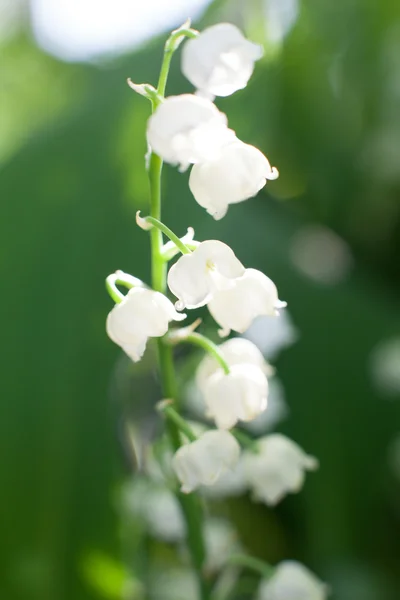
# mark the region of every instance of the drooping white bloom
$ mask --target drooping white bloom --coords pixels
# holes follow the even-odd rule
[[[214,573],[219,571],[226,563],[232,553],[239,550],[240,546],[238,542],[237,534],[231,523],[227,520],[216,517],[211,517],[205,521],[203,530],[206,553],[206,559],[204,567],[207,573]]]
[[[227,96],[246,86],[254,68],[254,62],[262,57],[263,51],[262,47],[247,40],[236,26],[228,23],[220,23],[204,30],[197,38],[186,41],[183,48],[181,65],[182,71],[186,78],[202,93],[215,96]]]
[[[178,449],[173,458],[172,465],[175,472],[182,485],[181,488],[182,492],[187,493],[191,492],[201,485],[212,486],[222,474],[228,470],[233,468],[239,459],[240,451],[239,445],[234,437],[227,431],[212,430],[205,433],[195,441],[185,445]]]
[[[267,408],[268,382],[266,377],[259,367],[249,364],[238,364],[231,367],[229,374],[225,374],[221,369],[207,378],[203,389],[204,399],[207,409],[207,415],[213,418],[219,429],[230,429],[239,421],[249,421],[255,418]]]
[[[326,600],[328,597],[328,586],[322,582],[310,571],[303,565],[295,561],[283,561],[278,566],[275,572],[270,579],[261,581],[257,596],[257,600]]]
[[[258,368],[267,375],[271,375],[273,371],[272,367],[265,361],[263,356],[257,346],[247,339],[237,337],[229,340],[219,345],[218,348],[223,357],[230,367],[235,365],[246,364],[252,365]],[[221,370],[221,366],[211,354],[206,354],[200,363],[196,375],[196,382],[200,390],[204,390],[206,384],[209,377],[217,371]]]
[[[108,315],[106,325],[107,333],[112,340],[122,348],[133,361],[138,361],[143,356],[148,337],[161,337],[168,331],[168,323],[172,320],[181,321],[186,315],[177,312],[171,302],[162,294],[149,289],[132,287],[120,303],[115,305]]]
[[[240,278],[235,279],[232,286],[228,289],[222,289],[215,292],[207,305],[212,316],[221,327],[220,336],[227,336],[231,330],[242,333],[247,329],[255,318],[261,315],[279,316],[278,310],[287,304],[279,300],[276,286],[271,279],[256,269],[248,268]]]
[[[168,163],[180,165],[180,170],[185,170],[190,164],[204,161],[219,156],[221,148],[235,138],[235,133],[227,127],[227,119],[225,114],[221,113],[210,100],[189,94],[184,94],[177,96],[170,96],[161,103],[148,121],[147,130],[147,140],[152,150]]]
[[[201,243],[192,253],[181,256],[168,272],[168,285],[172,293],[179,299],[175,306],[180,310],[184,308],[197,308],[206,304],[217,290],[224,290],[234,285],[234,280],[244,274],[245,268],[235,255],[231,248],[222,242],[215,240],[209,240]]]
[[[254,498],[264,502],[268,505],[275,505],[288,493],[294,493],[299,491],[303,485],[306,471],[318,469],[318,461],[313,457],[308,455],[295,443],[284,435],[278,434],[271,434],[260,439],[258,443],[259,453],[245,451],[243,457],[245,474],[249,485],[253,492]]]
[[[209,160],[194,165],[190,173],[189,186],[196,201],[211,214],[217,221],[226,215],[229,204],[239,203],[254,196],[264,187],[268,180],[276,179],[279,175],[277,169],[271,166],[267,158],[254,146],[236,140],[222,148],[220,156],[213,160]]]

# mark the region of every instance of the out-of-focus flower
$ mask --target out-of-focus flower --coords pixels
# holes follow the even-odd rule
[[[185,525],[182,516],[181,510],[175,496],[167,488],[159,487],[153,487],[146,497],[146,502],[144,508],[144,515],[148,526],[149,532],[155,537],[170,542],[175,542],[184,538],[185,534]]]
[[[258,368],[267,375],[272,374],[273,370],[271,366],[265,361],[262,354],[255,344],[246,339],[235,337],[219,345],[218,348],[227,363],[231,367],[235,365],[246,364],[252,365]],[[201,391],[203,390],[209,377],[222,368],[214,357],[208,354],[201,361],[197,370],[196,377],[196,382]]]
[[[388,449],[388,458],[389,466],[391,469],[393,475],[400,481],[400,433],[398,433],[396,437],[390,442]]]
[[[139,288],[131,288],[122,301],[114,307],[107,316],[106,328],[108,336],[123,349],[126,354],[134,361],[139,361],[144,352],[148,337],[162,337],[168,330],[168,325],[171,320],[181,321],[186,315],[177,312],[171,302],[161,293],[149,289]]]
[[[370,357],[371,374],[374,383],[381,393],[385,394],[385,396],[394,398],[399,397],[400,393],[400,336],[381,341],[373,350]]]
[[[269,385],[268,400],[268,408],[252,421],[243,423],[243,427],[254,435],[261,435],[274,429],[278,423],[285,419],[289,410],[285,400],[284,389],[280,380],[275,376],[268,380]]]
[[[236,26],[228,23],[221,23],[203,30],[198,37],[187,41],[183,47],[181,67],[184,75],[201,93],[214,96],[227,96],[246,86],[254,68],[254,62],[262,57],[263,51],[262,47],[247,40]]]
[[[210,240],[200,243],[193,253],[182,255],[170,269],[168,275],[168,285],[171,291],[179,300],[175,306],[180,310],[186,308],[197,308],[206,304],[216,291],[225,289],[234,285],[234,280],[244,274],[245,270],[243,265],[236,257],[231,248],[222,242],[215,240]]]
[[[146,528],[152,536],[170,543],[177,542],[183,539],[185,535],[185,526],[180,508],[177,500],[174,495],[164,484],[164,482],[156,482],[137,476],[134,480],[126,483],[122,489],[120,501],[124,516],[131,516],[140,521]]]
[[[194,165],[190,173],[189,186],[196,201],[212,215],[217,221],[226,215],[229,204],[239,203],[254,196],[264,187],[268,180],[276,179],[279,174],[276,168],[271,166],[267,158],[255,147],[237,140],[222,148],[220,156],[213,160],[209,160]]]
[[[190,493],[201,485],[213,485],[223,473],[235,466],[240,456],[240,448],[235,438],[228,431],[212,430],[205,433],[195,441],[185,445],[178,449],[173,458],[172,463],[175,472],[182,485],[181,490],[185,493]]]
[[[263,315],[278,316],[280,308],[286,307],[286,303],[279,300],[276,286],[271,279],[258,270],[249,268],[245,270],[243,275],[234,281],[232,286],[227,289],[221,289],[214,293],[208,304],[209,312],[221,327],[220,336],[229,335],[231,329],[242,334],[257,316]]]
[[[333,231],[320,225],[316,226],[306,226],[299,230],[293,238],[290,250],[291,258],[293,263],[301,273],[323,285],[336,285],[345,280],[348,276],[353,265],[353,258],[348,244]]]
[[[236,532],[230,522],[220,518],[213,517],[205,520],[204,531],[204,536],[206,551],[205,571],[213,573],[219,571],[225,564],[232,553],[238,550],[239,546]]]
[[[185,170],[189,165],[218,157],[222,147],[231,141],[235,139],[235,133],[227,127],[227,119],[210,100],[187,94],[176,96],[170,96],[161,103],[148,121],[147,132],[147,139],[151,149],[165,161],[174,165],[179,165],[181,170]]]
[[[225,472],[214,485],[208,487],[204,486],[202,489],[203,494],[208,498],[222,499],[243,494],[247,489],[247,482],[244,471],[242,455],[233,469]]]
[[[195,573],[192,569],[168,566],[168,568],[162,568],[162,563],[157,563],[150,571],[148,579],[148,588],[146,592],[152,600],[200,600],[198,589],[198,584]]]
[[[299,491],[303,485],[306,471],[318,469],[318,461],[313,457],[306,454],[298,445],[288,438],[280,434],[272,434],[261,438],[258,442],[258,453],[246,450],[243,457],[245,474],[249,486],[252,490],[255,499],[262,501],[269,505],[275,505],[288,493],[294,493]]]
[[[293,324],[288,309],[282,309],[278,320],[273,316],[263,316],[257,317],[243,335],[247,339],[254,343],[259,349],[263,355],[268,360],[272,360],[276,358],[282,350],[296,342],[299,337],[299,332]]]
[[[207,409],[207,415],[213,418],[218,428],[223,429],[230,429],[239,421],[249,421],[255,418],[267,408],[268,382],[267,378],[260,368],[249,364],[238,364],[231,367],[230,373],[226,374],[220,369],[206,379],[203,389],[204,399]]]
[[[284,561],[279,564],[271,578],[261,581],[257,596],[257,600],[326,600],[328,597],[328,586],[319,580],[314,574],[301,564],[295,561]]]

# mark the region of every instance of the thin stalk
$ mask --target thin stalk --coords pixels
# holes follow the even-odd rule
[[[175,424],[178,428],[187,438],[190,442],[194,442],[198,439],[188,424],[172,406],[166,404],[160,407],[160,411],[171,421]]]
[[[251,452],[258,453],[259,449],[258,442],[252,438],[244,432],[236,428],[231,429],[231,434],[239,441],[240,445],[244,447],[244,448],[248,448]]]
[[[178,490],[176,494],[186,523],[187,543],[191,556],[193,567],[197,576],[201,600],[209,600],[210,596],[209,587],[202,574],[205,557],[205,550],[203,534],[203,515],[201,503],[199,497],[194,494],[184,494]],[[172,349],[159,338],[157,341],[159,365],[163,397],[176,401],[177,395]],[[166,272],[167,266],[162,255],[162,248],[163,244],[162,233],[158,228],[153,227],[150,232],[152,268],[152,283],[153,289],[162,293],[166,293]],[[161,222],[161,189],[162,159],[152,152],[149,165],[150,201],[150,216]],[[164,96],[171,58],[174,50],[172,42],[169,47],[167,42],[160,74],[157,91],[160,96]],[[179,430],[175,422],[168,418],[167,423],[167,429],[173,449],[176,451],[181,445]],[[153,112],[157,106],[153,103]]]
[[[173,344],[180,343],[189,343],[200,347],[213,357],[220,365],[226,374],[230,374],[230,367],[217,345],[205,336],[196,332],[191,332],[186,335],[182,335],[182,329],[167,334],[165,339],[167,343]]]
[[[125,273],[121,271],[117,271],[117,272],[109,275],[106,279],[106,288],[110,296],[116,304],[120,303],[124,298],[124,294],[118,290],[117,285],[120,285],[129,289],[136,287],[145,287],[145,285],[142,281],[135,277],[131,275]]]
[[[148,216],[143,218],[140,217],[141,220],[152,225],[154,229],[154,227],[158,229],[168,237],[175,245],[182,254],[190,254],[191,252],[190,250],[173,231],[158,219],[152,216]],[[164,258],[164,252],[163,255]]]
[[[229,557],[229,563],[233,565],[241,566],[252,570],[258,573],[264,578],[270,578],[273,574],[275,570],[270,564],[262,560],[248,555],[242,554],[234,554]]]

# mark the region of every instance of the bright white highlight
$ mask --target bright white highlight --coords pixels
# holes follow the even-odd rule
[[[49,52],[67,61],[86,61],[105,55],[114,55],[134,48],[156,35],[177,27],[190,16],[195,20],[211,0],[148,0],[144,3],[137,0],[46,0],[31,0],[32,23],[35,36],[42,47]]]
[[[253,197],[264,187],[268,180],[275,180],[279,175],[277,169],[271,166],[267,158],[256,147],[236,140],[222,149],[219,157],[214,160],[208,160],[200,164],[194,165],[191,171],[189,182],[189,186],[194,197],[198,204],[206,209],[208,213],[218,220],[224,217],[230,204],[238,203]]]
[[[120,303],[115,305],[108,315],[106,325],[107,334],[115,343],[119,345],[132,360],[136,362],[143,356],[148,337],[159,337],[164,335],[168,330],[169,321],[173,320],[180,321],[187,316],[181,313],[177,313],[172,303],[161,293],[142,288],[132,288]]]
[[[171,291],[178,299],[176,306],[177,310],[182,310],[186,307],[192,309],[204,306],[218,290],[228,289],[234,285],[234,280],[244,274],[245,269],[229,246],[218,240],[208,240],[199,244],[192,254],[182,255],[169,271],[168,276],[168,285]]]
[[[222,147],[235,138],[235,133],[227,127],[227,119],[210,100],[190,94],[183,94],[178,96],[170,96],[161,103],[148,121],[147,132],[147,139],[150,146],[163,160],[173,165],[179,165],[180,171],[184,171],[191,164],[218,158]]]
[[[227,96],[245,87],[253,72],[255,61],[261,58],[263,51],[262,47],[245,39],[240,30],[231,23],[221,23],[203,30],[198,37],[187,41],[183,47],[182,56],[182,71],[186,78],[203,94],[213,96]]]
[[[231,330],[240,333],[244,333],[256,317],[262,315],[279,316],[279,309],[285,307],[286,303],[279,300],[277,289],[273,281],[264,274],[256,269],[248,268],[242,276],[236,279],[228,289],[221,289],[214,293],[208,304],[209,311],[215,320],[222,328],[219,332],[222,337],[228,336]]]

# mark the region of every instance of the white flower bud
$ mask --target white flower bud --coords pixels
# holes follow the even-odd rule
[[[168,285],[171,291],[179,300],[175,305],[180,311],[184,308],[197,308],[206,304],[216,290],[222,290],[234,285],[234,279],[243,275],[245,271],[244,267],[236,257],[233,251],[225,244],[216,240],[209,240],[201,243],[192,253],[181,256],[168,272]]]
[[[147,130],[147,139],[152,150],[168,163],[180,165],[180,170],[184,170],[191,164],[215,158],[219,155],[221,148],[235,138],[235,133],[227,127],[227,119],[225,114],[221,113],[213,103],[207,99],[188,94],[167,97],[158,107],[148,121]]]
[[[235,365],[245,364],[249,364],[259,368],[263,372],[267,375],[272,375],[273,371],[271,366],[265,361],[262,354],[255,344],[246,339],[237,337],[229,340],[219,345],[218,348],[227,363],[231,367]],[[221,370],[221,366],[215,358],[208,353],[202,360],[197,370],[196,377],[196,382],[200,390],[204,390],[206,384],[209,377],[219,370]]]
[[[112,340],[121,347],[130,358],[136,362],[143,356],[148,337],[161,337],[168,331],[168,323],[172,320],[181,321],[186,315],[176,312],[172,303],[162,294],[149,289],[132,287],[120,303],[115,305],[108,315],[106,325],[107,333]]]
[[[245,39],[239,29],[230,23],[221,23],[205,29],[198,37],[187,41],[183,47],[181,69],[186,78],[201,92],[209,95],[220,96],[227,96],[246,86],[254,68],[254,62],[262,57],[263,51],[262,47]]]
[[[254,498],[264,502],[268,505],[275,505],[288,493],[294,493],[299,491],[303,485],[305,477],[305,471],[318,469],[318,461],[313,457],[306,454],[298,445],[288,438],[280,434],[271,434],[260,439],[258,443],[259,453],[245,451],[243,458],[245,474],[249,485],[253,492]]]
[[[277,289],[274,283],[264,274],[258,270],[249,268],[245,270],[244,274],[235,280],[230,288],[216,291],[208,303],[208,307],[211,314],[216,321],[222,328],[219,335],[224,336],[229,334],[231,330],[242,333],[247,329],[255,318],[261,315],[278,316],[278,308],[282,308],[287,305],[278,299]]]
[[[203,389],[204,399],[207,409],[207,415],[213,418],[219,429],[230,429],[239,421],[250,421],[255,418],[267,408],[268,382],[266,377],[259,367],[249,364],[239,364],[231,367],[230,373],[226,374],[221,370],[217,371],[207,379]]]
[[[227,431],[212,430],[206,432],[194,442],[185,445],[178,449],[172,460],[172,465],[175,472],[182,485],[181,488],[182,492],[187,493],[191,492],[201,485],[211,486],[218,480],[221,475],[235,466],[239,459],[240,453],[240,448],[235,438]]]
[[[275,572],[271,578],[260,582],[260,584],[257,596],[257,600],[326,600],[328,597],[328,586],[319,580],[314,574],[301,564],[295,561],[283,561],[277,567]]]
[[[217,220],[221,219],[226,214],[229,204],[239,203],[256,195],[265,185],[268,179],[272,180],[277,178],[279,174],[276,168],[271,166],[266,157],[255,147],[236,140],[223,148],[219,157],[194,165],[190,173],[189,186],[196,201],[211,215]]]

